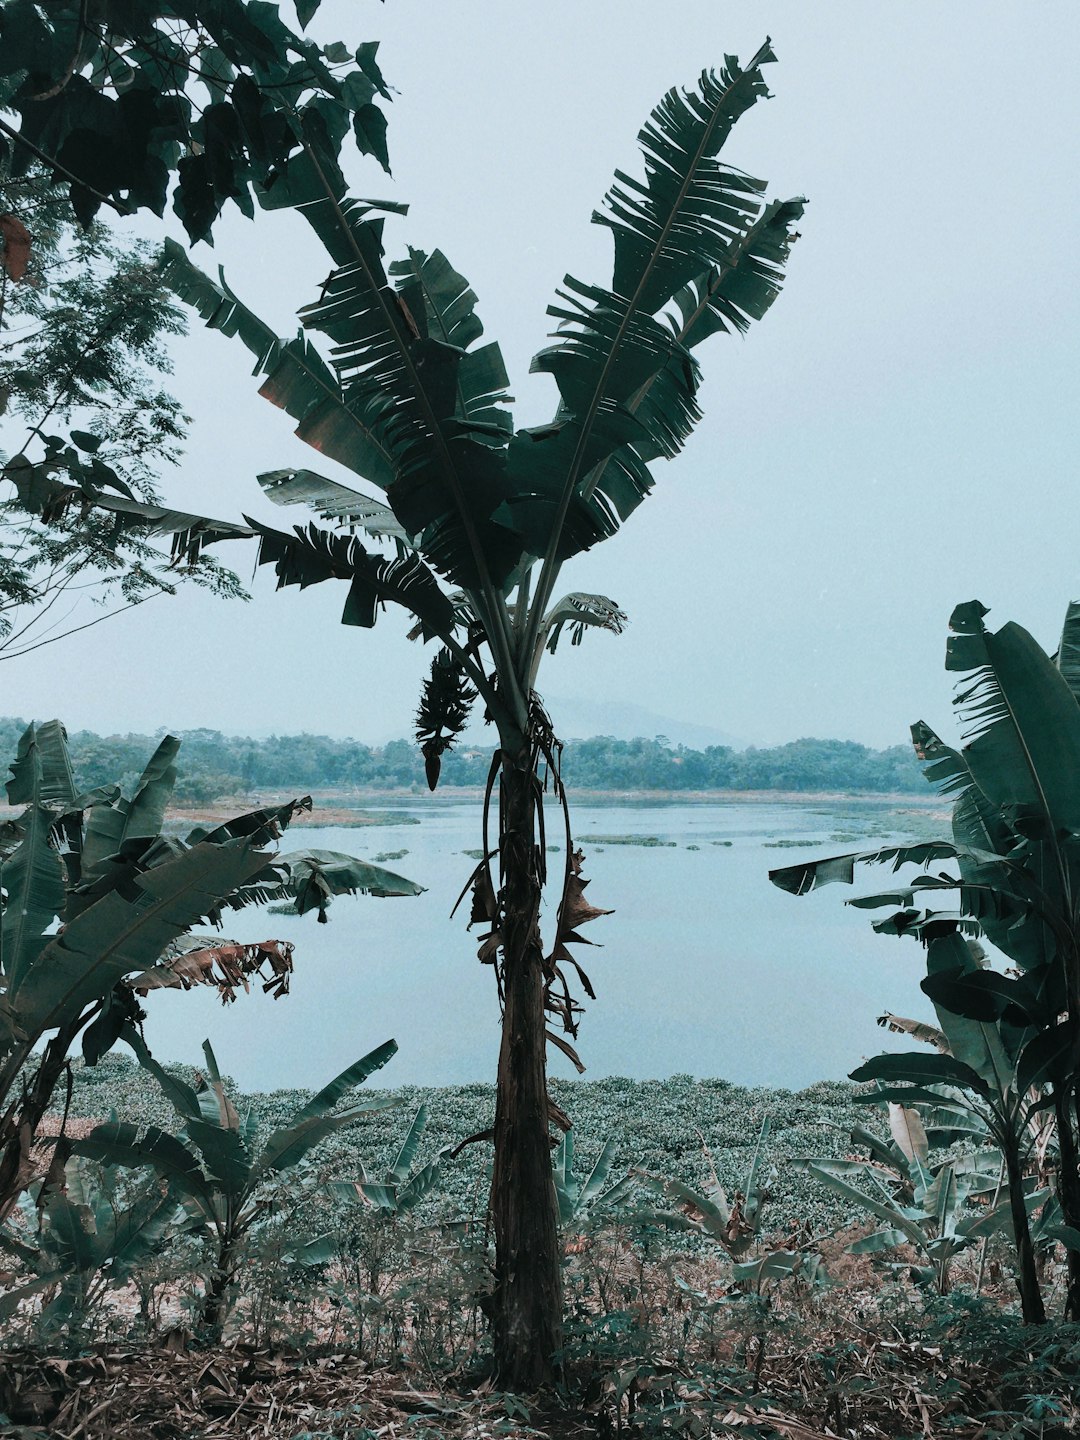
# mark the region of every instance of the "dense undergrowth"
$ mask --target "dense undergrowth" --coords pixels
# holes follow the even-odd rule
[[[1023,1327],[1016,1313],[1007,1246],[1000,1234],[958,1256],[944,1296],[913,1283],[916,1256],[903,1248],[882,1259],[848,1251],[872,1226],[798,1166],[799,1157],[859,1154],[851,1130],[868,1119],[847,1083],[821,1083],[796,1094],[675,1076],[665,1081],[562,1081],[552,1098],[573,1119],[576,1153],[560,1174],[568,1318],[562,1386],[545,1400],[503,1394],[491,1384],[485,1309],[491,1274],[486,1203],[488,1145],[481,1140],[448,1153],[490,1123],[494,1092],[487,1084],[364,1094],[399,1102],[326,1141],[267,1193],[264,1216],[250,1236],[222,1332],[212,1335],[200,1319],[206,1239],[178,1224],[169,1241],[131,1265],[122,1283],[98,1285],[82,1311],[49,1325],[55,1285],[24,1304],[7,1325],[0,1434],[34,1437],[273,1435],[288,1440],[369,1440],[373,1435],[621,1434],[746,1437],[1067,1435],[1079,1425],[1080,1326]],[[140,1125],[176,1126],[160,1090],[140,1067],[116,1054],[75,1073],[66,1122],[75,1134],[114,1111]],[[251,1097],[260,1136],[284,1124],[308,1096],[285,1091]],[[721,1236],[687,1197],[722,1193],[735,1216]],[[384,1186],[421,1104],[425,1118],[396,1184]],[[110,1194],[121,1210],[145,1184],[145,1174],[125,1170]],[[659,1204],[648,1177],[687,1189],[680,1204]],[[1040,1262],[1050,1304],[1061,1284],[1048,1246]],[[346,1201],[333,1182],[367,1180],[370,1195]],[[438,1168],[411,1205],[401,1180],[427,1173]],[[225,1083],[240,1113],[247,1104]]]

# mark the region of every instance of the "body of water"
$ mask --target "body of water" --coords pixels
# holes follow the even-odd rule
[[[874,1022],[883,1011],[933,1018],[918,985],[926,969],[916,942],[874,935],[867,915],[842,904],[854,891],[838,884],[798,899],[769,884],[768,870],[804,858],[873,846],[927,825],[925,817],[849,803],[836,805],[764,803],[581,806],[574,810],[575,840],[585,850],[589,901],[615,912],[588,925],[580,957],[598,997],[587,1004],[577,1045],[589,1076],[661,1077],[677,1073],[724,1078],[740,1084],[800,1088],[816,1080],[841,1078],[865,1056],[910,1043],[884,1033]],[[448,914],[476,862],[466,852],[480,846],[478,804],[387,807],[386,823],[360,829],[303,828],[289,832],[284,848],[330,848],[370,858],[407,851],[382,863],[428,887],[418,899],[339,898],[331,907],[330,923],[251,910],[225,920],[231,939],[284,938],[296,943],[296,968],[291,995],[275,1002],[256,991],[224,1009],[210,991],[156,993],[148,998],[147,1040],[160,1060],[200,1062],[202,1038],[210,1036],[221,1065],[247,1090],[319,1085],[391,1035],[401,1047],[379,1083],[437,1085],[494,1079],[499,1039],[497,1001],[492,968],[478,963],[476,932],[467,933],[468,901],[451,921]],[[552,1073],[574,1075],[568,1059],[551,1049]],[[862,889],[883,888],[889,873],[867,871]],[[656,838],[657,846],[610,842],[615,837]],[[561,850],[549,858],[553,876],[562,869]]]

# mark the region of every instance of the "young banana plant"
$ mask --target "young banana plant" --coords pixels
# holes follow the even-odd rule
[[[765,1116],[742,1184],[729,1195],[716,1178],[707,1195],[672,1178],[639,1172],[640,1182],[649,1190],[678,1208],[640,1212],[637,1218],[672,1228],[694,1230],[723,1246],[734,1261],[739,1262],[754,1244],[760,1232],[769,1195],[770,1175],[764,1171],[764,1150],[771,1128],[770,1118]]]
[[[23,1301],[44,1290],[55,1289],[55,1293],[42,1310],[39,1323],[46,1335],[64,1328],[73,1336],[80,1333],[111,1287],[127,1284],[135,1268],[162,1250],[171,1227],[179,1222],[183,1213],[175,1194],[155,1180],[132,1199],[123,1199],[111,1177],[88,1162],[72,1158],[62,1167],[53,1167],[46,1178],[35,1182],[19,1199],[25,1224],[18,1230],[10,1226],[0,1230],[0,1248],[33,1273],[35,1278],[7,1291],[0,1300],[0,1319],[8,1320]]]
[[[302,311],[300,336],[281,340],[220,281],[200,273],[177,245],[167,246],[163,274],[211,327],[239,338],[255,356],[263,395],[289,414],[301,438],[357,475],[360,487],[307,470],[274,471],[259,478],[271,501],[311,506],[321,519],[288,533],[251,521],[281,587],[339,580],[347,587],[342,623],[369,628],[388,604],[409,610],[419,639],[437,644],[417,719],[430,785],[476,694],[498,733],[484,814],[485,856],[474,884],[472,919],[487,924],[481,957],[493,965],[504,1013],[494,1133],[492,1208],[496,1246],[495,1347],[502,1384],[529,1391],[552,1378],[561,1342],[560,1249],[550,1159],[546,1045],[551,1039],[573,1057],[579,1007],[566,980],[574,971],[593,993],[572,952],[581,924],[602,912],[583,903],[559,770],[560,745],[536,689],[541,661],[567,627],[576,643],[588,627],[619,633],[627,617],[612,600],[578,591],[559,599],[555,591],[565,562],[612,536],[652,489],[652,462],[677,456],[699,417],[697,346],[717,333],[743,333],[775,300],[804,201],[766,201],[764,184],[719,159],[736,120],[768,94],[762,71],[775,57],[767,41],[744,67],[732,56],[690,90],[670,90],[640,130],[644,179],[619,173],[595,219],[613,234],[612,278],[598,285],[567,277],[550,312],[557,330],[532,367],[553,377],[559,398],[550,423],[516,430],[509,410],[508,377],[497,345],[481,343],[475,293],[442,253],[417,251],[384,265],[384,219],[403,207],[352,199],[308,144],[304,151],[323,194],[298,206],[326,249],[333,268],[317,299]],[[564,810],[566,841],[557,933],[549,949],[539,932],[540,895],[547,881],[542,804],[545,774]],[[489,836],[489,806],[498,787],[496,835]],[[325,359],[314,337],[330,342]]]
[[[844,855],[772,872],[773,883],[798,895],[835,880],[851,884],[858,865],[914,866],[926,872],[849,903],[892,912],[874,924],[879,933],[913,936],[927,946],[927,975],[921,986],[936,1008],[951,1054],[878,1057],[853,1075],[897,1085],[896,1103],[906,1103],[900,1087],[948,1086],[981,1110],[1006,1158],[1025,1318],[1032,1321],[1045,1317],[1024,1205],[1022,1150],[1030,1143],[1032,1117],[1051,1108],[1057,1129],[1057,1196],[1069,1234],[1080,1233],[1080,777],[1080,604],[1068,606],[1058,650],[1050,656],[1023,627],[1010,622],[994,633],[985,626],[986,607],[974,600],[957,606],[951,617],[945,667],[963,677],[954,702],[965,728],[962,748],[949,747],[921,720],[911,727],[914,746],[929,781],[953,799],[952,839]],[[1080,1319],[1080,1248],[1070,1245],[1066,1316]],[[963,939],[982,936],[1012,963],[1013,973],[978,962]],[[948,908],[936,909],[938,897],[948,897]]]
[[[931,1140],[941,1138],[925,1128],[918,1108],[883,1100],[888,1106],[893,1139],[890,1144],[859,1126],[852,1132],[853,1143],[867,1146],[871,1154],[868,1160],[838,1159],[826,1156],[802,1158],[794,1164],[879,1221],[880,1227],[847,1247],[851,1254],[878,1254],[911,1245],[923,1263],[921,1267],[898,1266],[943,1295],[949,1292],[953,1258],[993,1234],[1008,1230],[1012,1221],[1010,1196],[1003,1192],[1004,1168],[998,1150],[985,1148],[933,1165],[930,1158]],[[1029,1213],[1044,1203],[1050,1192],[1025,1183],[1024,1206]],[[947,1103],[934,1109],[947,1110]]]
[[[274,940],[245,945],[190,933],[201,920],[219,924],[222,910],[289,899],[300,914],[315,909],[322,919],[334,894],[417,895],[421,887],[384,869],[336,852],[300,850],[280,855],[273,847],[295,813],[311,804],[307,799],[238,817],[217,827],[194,829],[185,840],[160,833],[176,777],[177,738],[162,739],[130,798],[113,786],[82,795],[75,781],[63,727],[55,721],[25,731],[7,788],[10,803],[27,807],[0,835],[0,1220],[8,1213],[34,1172],[28,1152],[79,1037],[87,1063],[94,1064],[142,1013],[137,997],[150,989],[215,984],[227,1001],[254,976],[276,995],[287,993],[293,960],[291,944]]]
[[[616,1136],[608,1137],[588,1175],[579,1175],[574,1168],[575,1152],[574,1129],[565,1130],[553,1157],[553,1172],[561,1232],[566,1246],[580,1244],[589,1233],[610,1221],[621,1211],[635,1187],[635,1178],[629,1174],[608,1186],[607,1182],[618,1146]]]
[[[426,1129],[428,1114],[426,1103],[422,1103],[414,1114],[401,1148],[382,1181],[371,1180],[361,1164],[359,1177],[356,1181],[334,1182],[331,1190],[347,1205],[361,1204],[374,1210],[381,1219],[399,1218],[415,1209],[438,1186],[443,1162],[450,1147],[445,1147],[436,1158],[413,1172],[412,1166]]]
[[[209,1333],[219,1337],[231,1304],[247,1235],[273,1207],[273,1186],[284,1172],[298,1165],[316,1144],[369,1114],[396,1105],[395,1099],[382,1097],[337,1110],[338,1102],[388,1061],[398,1049],[395,1040],[385,1042],[338,1075],[293,1116],[289,1124],[275,1131],[259,1146],[256,1117],[250,1107],[243,1120],[227,1096],[209,1040],[203,1047],[208,1072],[194,1088],[161,1067],[152,1057],[136,1032],[130,1028],[123,1036],[143,1065],[152,1073],[184,1123],[179,1138],[153,1125],[140,1125],[114,1120],[100,1126],[73,1145],[73,1151],[107,1165],[153,1168],[187,1210],[193,1229],[210,1237],[212,1255],[199,1317]]]

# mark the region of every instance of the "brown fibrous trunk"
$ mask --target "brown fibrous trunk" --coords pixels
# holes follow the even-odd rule
[[[545,978],[539,921],[542,864],[536,850],[534,771],[527,745],[510,754],[504,751],[501,781],[500,822],[502,885],[499,898],[502,939],[503,1025],[498,1069],[491,1204],[496,1253],[496,1279],[492,1310],[496,1366],[500,1384],[516,1391],[536,1391],[557,1378],[562,1342],[563,1297],[556,1199],[552,1174],[546,1070]]]

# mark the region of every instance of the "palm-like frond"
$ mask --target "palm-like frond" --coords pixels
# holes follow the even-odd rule
[[[506,407],[513,399],[507,392],[509,381],[498,343],[493,342],[474,350],[467,349],[484,331],[475,309],[478,298],[463,276],[454,270],[444,255],[437,250],[430,255],[410,247],[407,260],[392,263],[388,269],[403,296],[422,296],[429,335],[464,352],[457,363],[455,413],[474,437],[486,438],[496,444],[505,443],[512,431],[512,416]]]
[[[10,467],[8,474],[17,491],[20,508],[58,523],[70,507],[85,507],[111,516],[116,537],[127,530],[149,537],[170,537],[173,564],[195,565],[206,545],[226,540],[250,538],[251,532],[246,527],[137,500],[100,489],[89,489],[59,480],[49,473],[44,465]]]
[[[76,916],[61,933],[49,939],[11,983],[9,994],[16,1013],[32,1018],[40,1033],[68,1022],[86,1005],[106,994],[125,974],[147,970],[173,941],[220,905],[221,895],[233,892],[264,868],[269,857],[239,840],[220,845],[201,844],[138,876],[130,900],[114,890]]]
[[[378,439],[363,406],[351,407],[343,397],[335,374],[304,335],[285,341],[236,297],[221,274],[217,283],[197,268],[180,246],[167,239],[161,267],[163,279],[180,298],[197,310],[207,326],[229,336],[237,336],[256,359],[256,372],[267,376],[258,392],[297,421],[296,434],[312,446],[384,490],[392,482],[395,472],[394,458]]]
[[[333,362],[346,406],[367,417],[373,434],[392,457],[396,474],[386,493],[406,532],[422,538],[422,547],[434,566],[469,589],[501,589],[521,557],[520,541],[490,518],[508,496],[504,449],[498,444],[506,426],[476,417],[477,404],[486,418],[501,396],[505,375],[488,346],[468,359],[463,345],[443,337],[450,333],[463,340],[479,332],[472,313],[473,295],[440,255],[437,267],[420,255],[405,266],[394,289],[383,266],[381,227],[357,201],[324,201],[303,209],[338,265],[324,284],[321,298],[301,312],[302,323],[334,341]]]
[[[536,493],[546,506],[518,511],[533,552],[544,554],[549,572],[560,560],[613,532],[652,486],[646,460],[676,454],[699,416],[696,400],[699,373],[690,348],[718,329],[745,329],[775,298],[801,200],[762,206],[763,183],[720,163],[716,157],[737,118],[767,91],[760,68],[775,58],[767,42],[743,70],[732,56],[719,73],[705,72],[694,92],[669,91],[639,135],[645,163],[644,183],[618,172],[603,213],[592,217],[613,230],[615,251],[611,288],[586,285],[568,276],[550,313],[559,323],[554,343],[534,358],[533,369],[553,374],[560,391],[560,467]],[[526,456],[520,447],[510,453],[516,494],[526,492],[514,464]]]
[[[967,726],[964,756],[975,783],[993,805],[1015,814],[1022,833],[1034,826],[1047,838],[1066,831],[1080,831],[1080,708],[1063,674],[1026,630],[1012,622],[993,634],[982,624],[986,609],[975,601],[957,607],[951,619],[945,668],[972,677],[954,699]]]
[[[66,731],[58,720],[39,723],[31,723],[20,737],[15,760],[10,763],[11,774],[6,786],[9,805],[34,804],[71,809],[76,805],[77,790],[67,745]]]
[[[605,629],[620,635],[628,622],[628,617],[616,604],[605,596],[581,592],[572,592],[562,597],[545,618],[544,627],[547,634],[547,647],[550,652],[555,653],[564,626],[569,626],[572,646],[580,645],[586,628],[592,627]]]
[[[363,531],[377,539],[389,538],[401,548],[413,548],[412,541],[388,505],[307,469],[283,469],[258,475],[257,480],[268,499],[280,506],[303,504],[315,510],[322,519],[335,521]]]
[[[279,589],[296,584],[302,588],[331,579],[346,580],[350,585],[341,623],[372,628],[379,608],[388,603],[398,603],[411,612],[422,625],[425,638],[451,636],[457,619],[453,603],[441,588],[433,571],[418,555],[410,553],[391,559],[369,552],[355,536],[336,535],[311,525],[288,534],[251,520],[252,528],[261,536],[258,564],[274,564]]]
[[[340,852],[312,849],[303,849],[272,857],[268,864],[229,894],[222,903],[234,910],[291,899],[295,902],[294,912],[302,915],[316,908],[320,921],[325,920],[326,911],[334,896],[362,893],[382,898],[413,896],[423,893],[422,886],[383,867]]]

